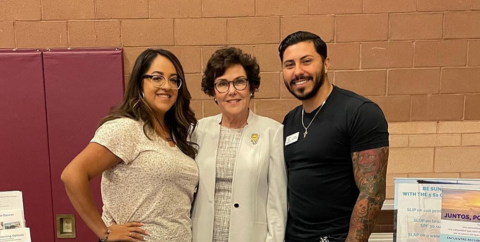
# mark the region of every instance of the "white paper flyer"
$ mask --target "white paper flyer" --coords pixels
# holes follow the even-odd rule
[[[395,184],[396,188],[395,201],[396,218],[394,236],[396,242],[412,242],[416,241],[429,242],[439,242],[441,237],[442,195],[442,190],[446,188],[461,187],[468,189],[476,189],[480,187],[480,180],[476,179],[435,179],[395,178]]]
[[[480,242],[480,190],[464,188],[443,188],[442,204],[441,225],[441,233],[440,242],[458,242],[462,241],[475,242]]]
[[[30,232],[29,228],[20,228],[18,229],[14,229],[0,230],[0,242],[31,242]]]
[[[0,210],[0,230],[5,229],[12,229],[23,228],[25,227],[25,223],[23,210],[17,209],[13,210]]]
[[[0,210],[12,210],[19,209],[23,210],[23,201],[22,192],[18,191],[9,191],[7,192],[0,192]]]

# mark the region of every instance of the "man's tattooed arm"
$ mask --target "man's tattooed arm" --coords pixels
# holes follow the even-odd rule
[[[373,231],[376,219],[385,199],[386,187],[386,175],[389,151],[389,147],[378,148],[352,153],[352,158],[355,182],[360,192],[351,216],[349,232],[346,242],[367,242],[370,235]]]

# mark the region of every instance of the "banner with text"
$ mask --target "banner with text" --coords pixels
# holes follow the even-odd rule
[[[469,187],[473,189],[480,188],[480,179],[449,179],[395,178],[395,192],[394,207],[396,213],[394,241],[399,242],[414,242],[418,241],[425,242],[440,242],[440,236],[442,208],[442,189],[447,188]]]
[[[463,241],[472,242],[480,242],[480,190],[476,190],[460,188],[442,188],[442,202],[441,225],[441,242],[459,242]]]

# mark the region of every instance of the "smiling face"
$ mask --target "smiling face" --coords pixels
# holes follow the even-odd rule
[[[244,115],[248,115],[248,110],[250,102],[251,101],[249,83],[244,89],[239,91],[235,89],[232,82],[230,81],[228,91],[224,93],[220,93],[216,88],[214,97],[217,99],[218,105],[220,107],[222,114],[227,115],[233,116]],[[239,78],[248,78],[244,68],[240,64],[236,64],[227,68],[222,76],[215,78],[214,84],[221,80],[233,81]]]
[[[178,90],[174,88],[168,80],[177,77],[177,73],[175,67],[171,61],[167,58],[159,54],[152,62],[150,67],[145,74],[148,75],[160,75],[164,76],[167,81],[161,88],[156,87],[156,86],[152,80],[148,78],[143,78],[143,91],[145,100],[152,109],[156,115],[160,117],[164,117],[165,113],[174,105],[177,99],[178,94]]]
[[[313,41],[305,41],[289,46],[284,52],[282,65],[284,82],[288,90],[299,100],[307,100],[313,97],[317,94],[324,82],[326,75],[326,69],[329,65],[329,58],[323,61],[321,56],[316,52]]]

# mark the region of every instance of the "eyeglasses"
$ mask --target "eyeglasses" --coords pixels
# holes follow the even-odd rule
[[[162,88],[167,82],[166,78],[162,75],[146,75],[146,74],[141,77],[150,79],[151,82],[155,88]],[[172,77],[168,80],[172,89],[180,89],[180,88],[182,84],[182,79],[177,77]]]
[[[232,81],[228,81],[224,79],[221,79],[214,83],[215,89],[220,93],[224,93],[228,91],[230,87],[230,83],[233,83],[233,87],[238,91],[241,91],[245,89],[248,85],[248,79],[243,77],[239,77]]]

